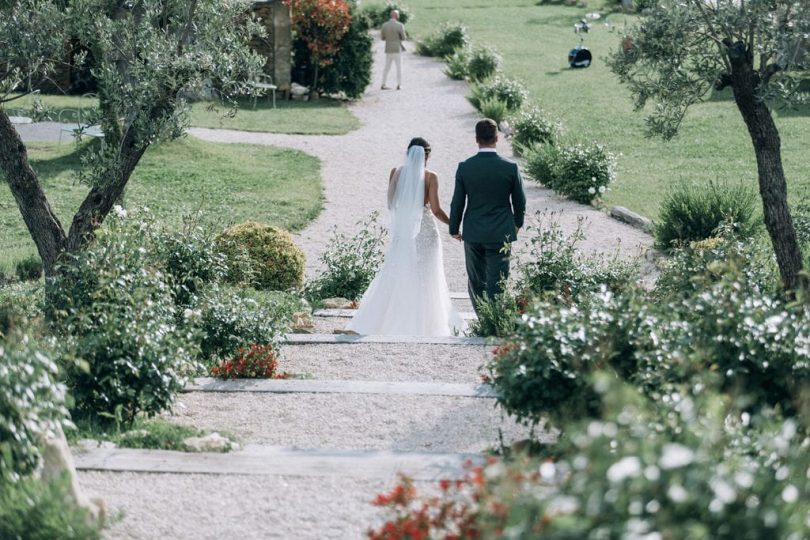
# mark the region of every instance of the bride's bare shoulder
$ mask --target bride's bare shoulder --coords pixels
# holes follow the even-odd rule
[[[426,179],[429,180],[437,181],[438,180],[438,176],[436,172],[432,171],[433,170],[426,169]]]

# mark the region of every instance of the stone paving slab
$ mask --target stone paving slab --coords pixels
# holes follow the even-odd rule
[[[321,309],[314,311],[313,315],[318,317],[352,318],[357,313],[357,309]],[[474,320],[477,318],[474,312],[460,312],[459,314],[462,320]]]
[[[443,396],[483,398],[496,398],[495,388],[487,384],[467,384],[428,382],[397,382],[342,380],[320,380],[298,379],[277,380],[271,379],[246,379],[224,380],[212,378],[197,378],[194,384],[186,385],[184,392],[247,392],[270,393],[313,393],[358,394],[408,395]]]
[[[377,343],[400,344],[424,344],[447,345],[479,345],[483,346],[492,344],[490,340],[480,337],[456,337],[404,336],[390,336],[343,334],[287,334],[283,342],[289,345],[320,344],[354,344]]]
[[[461,477],[464,472],[464,464],[469,462],[478,463],[483,461],[483,455],[468,453],[394,452],[388,451],[332,450],[303,450],[270,446],[248,445],[243,450],[227,453],[190,453],[171,451],[116,448],[100,448],[78,453],[74,457],[77,469],[85,471],[100,471],[232,475],[277,475],[303,477],[342,477],[372,479],[390,479],[401,472],[415,479],[429,481],[452,477]]]

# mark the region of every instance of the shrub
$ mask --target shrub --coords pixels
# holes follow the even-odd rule
[[[443,57],[451,55],[456,51],[464,48],[468,45],[469,41],[466,27],[458,23],[452,23],[446,22],[441,25],[439,29],[424,40],[417,44],[417,53],[424,56],[437,57]]]
[[[73,406],[74,415],[102,420],[116,419],[128,424],[141,412],[151,417],[172,405],[176,393],[184,386],[187,376],[198,368],[194,361],[197,337],[179,316],[166,275],[152,266],[150,253],[142,246],[148,223],[113,217],[97,233],[96,241],[86,249],[67,256],[59,269],[58,277],[48,281],[46,291],[46,311],[60,339],[67,383],[75,402]]]
[[[284,230],[271,226],[250,221],[225,229],[217,240],[221,250],[227,255],[229,261],[238,260],[245,251],[253,263],[254,276],[252,282],[257,289],[285,290],[300,287],[303,283],[303,277],[305,260],[303,252],[294,243],[291,236]],[[231,282],[240,283],[244,277],[237,269],[231,268],[228,276]]]
[[[468,99],[474,107],[480,110],[481,102],[486,99],[497,98],[505,103],[510,111],[518,111],[529,96],[523,84],[515,80],[500,76],[497,76],[490,80],[476,83],[471,86],[471,94]]]
[[[179,451],[190,451],[184,440],[190,437],[198,437],[206,435],[206,431],[196,428],[172,423],[160,418],[146,420],[139,419],[133,424],[131,429],[111,438],[118,447],[127,448],[164,450]]]
[[[509,337],[514,331],[515,325],[520,309],[517,298],[505,291],[491,299],[485,296],[477,301],[477,318],[470,323],[470,330],[473,335],[484,336]]]
[[[512,145],[514,150],[517,155],[524,155],[526,151],[536,145],[543,144],[554,144],[559,129],[558,125],[549,120],[540,108],[532,107],[517,114],[512,121],[512,127],[514,131],[512,138]]]
[[[614,180],[616,160],[614,155],[598,144],[576,144],[560,148],[555,148],[548,144],[536,146],[528,153],[528,170],[535,179],[564,196],[581,203],[587,204],[605,192],[609,183]]]
[[[342,297],[352,300],[358,300],[368,287],[381,265],[383,257],[382,248],[384,241],[385,230],[378,225],[378,215],[375,211],[365,222],[357,222],[361,229],[350,236],[333,230],[333,238],[327,251],[321,255],[320,260],[324,266],[324,272],[317,278],[306,285],[305,294],[308,299],[317,300],[332,297]]]
[[[470,52],[465,47],[444,58],[446,65],[443,71],[444,71],[445,75],[454,80],[464,80],[468,75],[468,65]]]
[[[405,5],[398,2],[387,2],[384,6],[372,5],[368,5],[363,9],[363,13],[370,19],[372,25],[376,27],[380,26],[384,23],[389,20],[391,11],[396,9],[399,13],[399,21],[405,25],[411,17],[409,8]]]
[[[289,378],[289,374],[285,372],[278,372],[278,357],[271,344],[265,345],[251,344],[246,348],[242,346],[238,347],[235,354],[230,358],[211,368],[211,375],[222,379],[241,378],[258,378],[281,379]]]
[[[58,370],[57,365],[51,357],[36,346],[27,336],[14,333],[0,341],[0,488],[7,482],[15,482],[21,477],[32,472],[39,462],[39,445],[43,436],[55,428],[68,417],[65,405],[65,386],[57,382]],[[6,506],[0,504],[0,514]],[[4,520],[0,518],[0,529]]]
[[[199,305],[199,320],[197,324],[203,336],[200,345],[201,356],[205,360],[218,359],[231,354],[240,347],[255,344],[267,345],[275,343],[284,329],[289,314],[283,309],[275,309],[276,306],[261,303],[250,297],[248,292],[214,288],[204,296]]]
[[[486,98],[481,101],[479,107],[481,114],[485,117],[493,120],[499,125],[507,116],[509,112],[507,104],[496,97],[492,97],[490,98]]]
[[[495,49],[487,46],[474,48],[469,55],[467,67],[467,72],[471,80],[476,81],[482,81],[494,75],[499,69],[502,59]]]
[[[70,487],[67,477],[47,484],[31,478],[11,484],[0,483],[0,538],[7,539],[44,540],[56,539],[65,540],[93,540],[101,538],[101,533],[96,526],[90,525],[91,519],[87,511],[70,503]]]
[[[666,194],[659,213],[659,219],[654,228],[657,246],[663,249],[670,248],[674,244],[709,238],[723,221],[732,221],[743,235],[749,235],[753,229],[753,218],[755,207],[756,195],[753,190],[742,184],[733,185],[714,182],[704,185],[682,182]]]
[[[34,281],[39,279],[43,274],[43,267],[41,259],[36,255],[31,255],[15,263],[15,273],[19,281]]]
[[[350,27],[337,44],[337,52],[330,64],[320,68],[319,83],[318,88],[327,94],[342,94],[351,99],[356,99],[360,97],[371,82],[371,71],[373,60],[372,47],[373,41],[369,31],[371,22],[365,11],[359,11],[354,4],[350,2],[350,10],[352,18]],[[306,66],[311,69],[311,53],[304,43],[300,42],[294,45],[296,66]]]

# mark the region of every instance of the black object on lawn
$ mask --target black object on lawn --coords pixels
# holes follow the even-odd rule
[[[592,55],[588,48],[584,47],[581,43],[579,45],[569,51],[568,58],[568,63],[571,68],[584,68],[590,66],[592,59]]]

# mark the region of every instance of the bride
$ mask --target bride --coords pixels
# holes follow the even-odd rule
[[[441,242],[434,217],[448,225],[448,216],[441,208],[438,197],[438,176],[425,168],[431,146],[423,139],[418,137],[411,140],[404,165],[391,171],[388,190],[388,207],[391,215],[390,244],[382,267],[361,299],[359,309],[346,328],[359,334],[415,335],[420,336],[450,336],[458,334],[464,329],[459,314],[452,305],[444,273]]]

